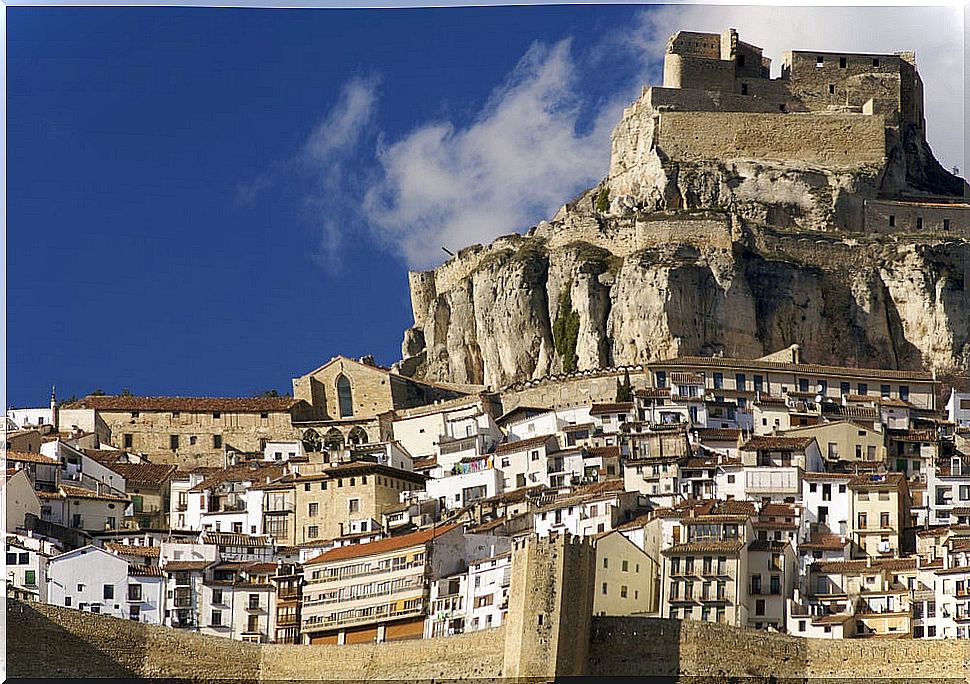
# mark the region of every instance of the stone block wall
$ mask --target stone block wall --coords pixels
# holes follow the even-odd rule
[[[847,167],[883,163],[886,152],[884,122],[882,116],[840,115],[730,113],[696,112],[692,113],[664,112],[659,115],[657,146],[671,159],[681,161],[712,159],[766,159],[812,163],[835,167]]]

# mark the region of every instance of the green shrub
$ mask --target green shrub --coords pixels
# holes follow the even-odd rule
[[[598,212],[604,213],[609,211],[610,205],[610,192],[608,187],[604,186],[599,191],[596,197],[595,203],[595,207]]]
[[[576,351],[580,321],[578,312],[573,309],[571,298],[571,289],[572,281],[570,280],[566,285],[560,297],[558,313],[553,325],[553,332],[555,349],[563,360],[563,372],[572,372],[577,369],[578,359]]]

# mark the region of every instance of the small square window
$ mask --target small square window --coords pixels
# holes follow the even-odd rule
[[[847,58],[845,57],[840,57],[839,62],[839,67],[843,69],[848,67],[847,66]]]
[[[828,88],[829,92],[829,94],[835,94],[835,85],[833,84],[829,84]]]
[[[880,59],[878,58],[873,58],[872,61],[872,66],[875,67],[879,67],[880,65]]]

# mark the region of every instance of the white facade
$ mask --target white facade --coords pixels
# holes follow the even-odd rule
[[[60,553],[53,543],[40,538],[21,534],[11,535],[6,536],[6,580],[15,587],[31,594],[36,601],[48,603],[48,567],[50,559]]]
[[[479,401],[462,405],[443,408],[437,411],[420,413],[416,415],[395,420],[392,424],[393,437],[413,458],[425,458],[436,454],[438,445],[442,438],[459,439],[479,435],[486,436],[493,444],[502,439],[503,435],[491,416],[482,411]]]
[[[91,546],[87,546],[52,558],[49,564],[49,603],[116,617],[160,624],[164,618],[165,603],[164,582],[160,576],[142,576],[124,559],[107,551]]]
[[[289,461],[293,459],[303,459],[306,455],[302,441],[297,440],[292,440],[288,441],[270,441],[266,443],[263,459],[264,461],[280,463]]]
[[[965,427],[970,426],[970,392],[959,392],[952,390],[946,405],[947,418],[958,427]]]
[[[852,495],[847,487],[852,475],[836,476],[829,474],[805,473],[802,488],[801,500],[803,504],[802,528],[800,538],[804,540],[810,539],[813,529],[823,533],[827,532],[847,537],[851,528],[851,513]]]
[[[44,425],[53,425],[53,413],[50,407],[37,408],[8,409],[6,416],[19,428],[34,427]]]
[[[635,509],[637,494],[632,492],[618,492],[609,496],[599,496],[594,498],[565,500],[560,503],[551,504],[533,513],[533,529],[540,538],[549,536],[552,532],[561,533],[565,531],[578,536],[591,536],[612,530],[619,524],[625,521],[626,514]]]
[[[426,491],[430,497],[438,500],[445,509],[459,509],[476,500],[494,496],[502,492],[502,473],[493,467],[486,467],[480,470],[446,476],[439,479],[428,480],[426,484]],[[491,461],[490,457],[482,460]]]

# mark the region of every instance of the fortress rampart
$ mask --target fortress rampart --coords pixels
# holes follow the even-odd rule
[[[733,112],[664,112],[659,115],[656,137],[656,145],[667,158],[680,161],[712,159],[759,159],[812,163],[833,167],[852,167],[867,164],[882,164],[886,155],[884,119],[880,116],[841,115],[737,113]]]

